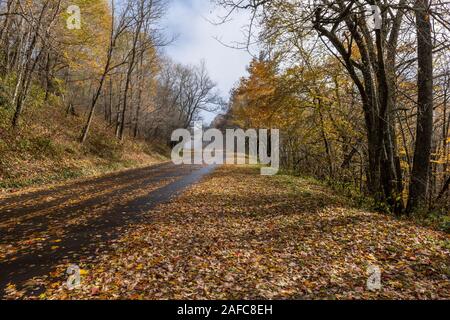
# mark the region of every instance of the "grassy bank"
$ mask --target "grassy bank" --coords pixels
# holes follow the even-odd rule
[[[10,123],[12,109],[0,107],[0,194],[31,186],[35,186],[82,177],[97,175],[122,169],[147,165],[167,160],[168,151],[163,145],[155,143],[151,145],[143,141],[138,141],[127,137],[122,143],[114,137],[113,129],[100,119],[95,120],[91,129],[89,137],[85,144],[81,145],[78,140],[85,118],[83,114],[69,115],[59,103],[55,101],[40,107],[32,107],[25,109],[19,129],[12,129]]]

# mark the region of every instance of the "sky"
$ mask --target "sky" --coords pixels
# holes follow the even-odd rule
[[[210,76],[217,86],[222,96],[227,100],[231,88],[238,82],[241,77],[247,74],[246,68],[252,57],[247,51],[226,47],[223,43],[230,45],[245,38],[243,31],[249,20],[247,12],[237,12],[226,24],[216,25],[210,22],[219,20],[221,12],[211,4],[209,0],[171,0],[170,6],[163,22],[167,33],[177,36],[175,41],[163,50],[175,61],[185,64],[199,64],[202,58],[205,62]],[[208,123],[214,119],[215,114],[203,112],[204,123]]]

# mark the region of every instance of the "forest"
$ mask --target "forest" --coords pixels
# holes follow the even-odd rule
[[[250,10],[251,18],[247,39],[238,45],[242,48],[249,48],[255,41],[263,43],[264,51],[252,61],[248,69],[249,76],[243,78],[233,91],[228,113],[216,120],[221,126],[234,123],[242,127],[258,128],[263,127],[280,128],[284,136],[282,144],[282,159],[284,166],[294,172],[310,175],[330,181],[349,190],[372,197],[380,209],[400,215],[437,210],[446,215],[449,209],[450,162],[449,61],[449,44],[448,3],[440,1],[265,1],[217,1],[227,8],[230,16],[237,10]],[[380,20],[379,28],[374,28],[374,11],[371,5],[376,5]]]
[[[275,1],[218,1],[218,5],[228,8],[231,17],[234,10],[251,10],[252,19],[248,28],[249,36],[243,48],[257,40],[263,49],[248,67],[249,76],[243,78],[233,90],[230,102],[226,104],[218,93],[202,61],[196,66],[184,66],[172,61],[159,50],[172,42],[158,24],[168,8],[165,0],[111,2],[90,0],[78,1],[84,12],[65,10],[78,2],[56,1],[41,1],[35,2],[7,0],[1,4],[1,116],[10,120],[12,128],[17,128],[30,110],[53,103],[61,104],[69,115],[85,117],[79,140],[83,144],[88,137],[94,116],[103,117],[119,140],[123,140],[125,134],[149,140],[158,139],[165,141],[175,128],[188,128],[199,116],[201,110],[216,111],[226,109],[225,113],[216,119],[217,124],[247,128],[280,128],[284,136],[282,146],[283,164],[286,169],[332,181],[375,199],[379,207],[398,214],[409,213],[418,209],[443,208],[448,211],[450,176],[449,156],[450,133],[448,46],[448,3],[419,1],[413,4],[406,1],[387,1],[379,4],[382,25],[372,33],[370,29],[371,12],[364,1],[307,1],[303,2]],[[77,28],[77,14],[82,17],[83,27]],[[250,28],[258,24],[257,33]]]
[[[0,300],[182,300],[186,308],[196,307],[185,300],[385,300],[450,300],[450,2],[439,0],[0,0]],[[212,134],[242,142],[227,159],[239,158],[246,146],[250,149],[241,159],[254,160],[258,150],[259,163],[220,163],[225,157],[219,152],[219,163],[174,161],[173,153],[195,159],[196,137],[200,137],[199,151],[205,150],[205,136],[197,135],[199,123]],[[176,142],[172,136],[180,129],[190,138]],[[214,27],[226,34],[224,38],[208,33]],[[175,304],[157,304],[169,314]],[[227,30],[227,26],[238,26],[240,32]],[[229,132],[242,132],[241,141]]]
[[[31,1],[1,0],[0,5],[0,83],[1,141],[3,178],[8,182],[3,186],[30,184],[22,166],[30,166],[29,158],[34,159],[54,153],[58,146],[48,146],[58,140],[55,135],[68,134],[59,145],[63,149],[70,145],[71,153],[61,152],[60,158],[73,158],[73,154],[85,153],[98,154],[110,162],[115,150],[127,154],[127,148],[120,145],[125,136],[159,145],[164,149],[174,129],[187,127],[198,118],[202,110],[214,111],[222,107],[224,103],[207,71],[204,62],[200,58],[197,65],[183,65],[173,61],[163,53],[163,49],[174,41],[173,36],[166,35],[160,24],[170,2],[164,0],[132,1],[115,1],[91,0],[69,1],[63,0]],[[70,168],[68,175],[78,175],[80,170],[86,170],[76,162],[74,169]],[[101,128],[94,132],[94,137],[89,140],[93,123],[97,122]],[[63,165],[56,174],[67,171]],[[16,161],[21,168],[16,168],[10,164]]]

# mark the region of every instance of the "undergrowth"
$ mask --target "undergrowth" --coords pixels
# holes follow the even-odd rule
[[[117,170],[151,164],[167,160],[168,149],[163,145],[156,143],[152,145],[146,142],[127,138],[123,141],[116,139],[113,132],[102,119],[96,118],[92,125],[88,139],[83,145],[78,142],[79,136],[85,120],[83,115],[73,115],[67,114],[62,102],[56,97],[51,95],[48,101],[44,103],[42,90],[37,87],[33,87],[21,118],[19,127],[14,130],[11,126],[11,121],[14,109],[7,103],[8,99],[4,92],[0,92],[0,191],[9,191],[20,188],[57,182],[81,177],[101,174]]]

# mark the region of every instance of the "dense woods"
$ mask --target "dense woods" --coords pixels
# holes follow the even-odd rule
[[[216,119],[216,124],[239,126],[243,128],[280,128],[283,135],[282,151],[284,167],[298,173],[310,174],[372,197],[380,207],[398,214],[438,208],[448,209],[450,180],[449,131],[450,115],[449,106],[448,4],[440,1],[418,0],[413,3],[404,0],[388,1],[345,0],[329,1],[227,1],[215,1],[230,12],[223,23],[237,10],[249,10],[251,17],[249,35],[244,48],[256,42],[262,50],[248,68],[249,76],[242,79],[232,92],[227,113]],[[166,142],[174,128],[188,128],[203,110],[216,111],[225,106],[202,61],[195,66],[180,65],[165,56],[162,49],[173,41],[160,27],[168,6],[167,0],[119,1],[82,0],[75,1],[55,0],[30,1],[6,0],[0,3],[0,100],[2,117],[10,123],[8,130],[21,131],[21,121],[30,117],[28,113],[53,104],[66,110],[67,116],[83,119],[78,140],[83,145],[91,133],[93,120],[102,118],[120,142],[127,136],[151,141],[158,140]],[[371,20],[375,11],[380,13],[379,26]]]
[[[285,300],[422,299],[450,299],[450,2],[439,0],[0,0],[0,299],[23,300],[144,300],[175,299],[175,304],[163,304],[164,314],[180,318],[209,318],[229,316],[279,316]],[[225,299],[219,312],[216,303],[198,305],[195,299]],[[224,26],[223,37],[210,35],[213,26]],[[267,302],[241,304],[238,299]],[[226,27],[232,22],[242,33]],[[261,306],[271,312],[259,313]]]
[[[243,49],[259,42],[264,50],[249,66],[249,76],[242,79],[233,92],[228,113],[215,120],[223,126],[233,122],[245,127],[267,127],[280,128],[283,135],[282,160],[285,167],[299,173],[310,174],[373,197],[382,208],[399,214],[441,208],[444,215],[448,213],[450,196],[448,191],[450,175],[449,166],[449,62],[448,20],[449,4],[441,1],[418,0],[414,2],[401,0],[388,1],[341,0],[333,1],[218,1],[232,15],[234,11],[247,10],[251,15],[249,39],[242,44]],[[379,7],[381,25],[376,29],[377,22],[371,4]],[[250,30],[260,30],[256,34]]]
[[[148,139],[167,139],[173,128],[186,127],[199,116],[200,110],[217,108],[221,102],[215,88],[215,84],[209,77],[204,64],[200,60],[198,66],[185,66],[173,62],[162,53],[161,49],[171,42],[170,36],[164,36],[159,23],[167,8],[167,2],[163,0],[127,1],[85,0],[75,1],[55,0],[33,1],[10,0],[0,2],[0,48],[1,106],[3,114],[11,119],[11,126],[18,129],[22,118],[26,116],[27,109],[42,107],[49,103],[58,103],[64,107],[69,115],[85,118],[85,124],[80,134],[80,142],[84,143],[89,136],[91,124],[95,115],[101,116],[108,122],[118,139],[122,140],[125,135]]]

